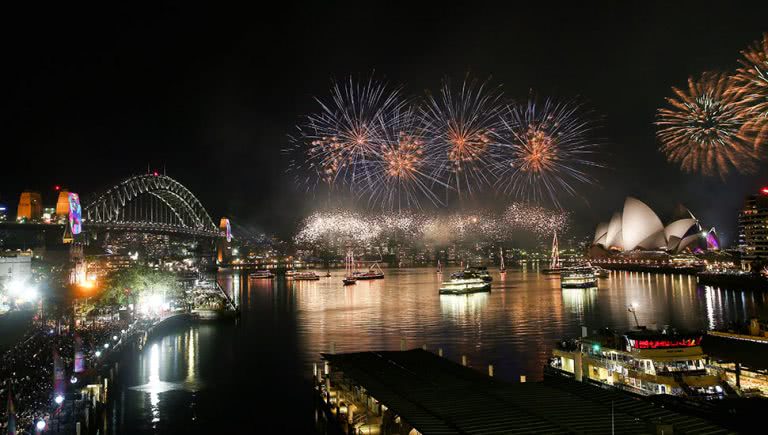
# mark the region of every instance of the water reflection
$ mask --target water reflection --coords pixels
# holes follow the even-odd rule
[[[198,364],[199,357],[198,346],[199,328],[195,327],[187,329],[184,333],[167,336],[158,341],[151,342],[140,354],[138,368],[136,375],[137,385],[130,387],[131,390],[144,393],[145,398],[148,402],[151,415],[151,422],[155,424],[161,421],[161,408],[162,394],[173,390],[197,391],[204,387],[199,379]]]
[[[476,293],[465,295],[440,295],[440,303],[441,311],[445,317],[449,318],[458,325],[465,325],[475,323],[480,323],[482,311],[487,303],[489,295],[488,293]]]

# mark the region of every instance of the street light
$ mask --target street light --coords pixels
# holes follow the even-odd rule
[[[101,351],[97,350],[95,353],[95,355],[97,358],[101,356]]]
[[[45,429],[46,425],[45,421],[41,420],[38,420],[36,424],[36,429],[41,432]]]
[[[61,405],[63,403],[64,399],[64,397],[60,394],[56,396],[54,400],[57,405]]]

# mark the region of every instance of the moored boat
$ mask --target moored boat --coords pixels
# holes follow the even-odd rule
[[[701,346],[702,335],[698,333],[679,333],[673,330],[653,331],[645,329],[629,331],[621,335],[605,327],[594,335],[559,342],[553,350],[548,370],[581,381],[591,381],[645,395],[664,394],[695,397],[718,398],[732,393],[722,370],[709,366]]]
[[[315,272],[309,271],[306,271],[302,272],[297,272],[293,275],[293,279],[296,281],[310,281],[319,280],[320,278]]]
[[[563,268],[560,274],[562,288],[594,288],[598,286],[598,281],[594,269],[588,265],[583,266],[579,266]]]
[[[454,273],[451,280],[443,283],[439,290],[439,294],[468,294],[478,292],[489,292],[491,289],[491,284],[478,277],[471,273],[458,277]]]
[[[254,279],[271,279],[275,276],[271,271],[267,270],[258,270],[254,272],[249,274],[249,278]]]
[[[747,324],[741,325],[733,325],[730,327],[717,330],[713,330],[707,331],[708,335],[735,340],[747,341],[764,344],[768,344],[768,324],[762,322],[756,318],[752,318]]]

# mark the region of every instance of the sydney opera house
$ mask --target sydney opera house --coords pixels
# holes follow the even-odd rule
[[[686,211],[687,216],[673,221],[665,226],[655,212],[643,202],[633,197],[627,197],[622,211],[614,213],[610,220],[599,224],[596,230],[590,254],[594,256],[600,256],[619,252],[624,253],[641,251],[650,252],[662,252],[670,254],[693,253],[719,249],[719,239],[714,228],[704,232],[699,222],[690,211]]]

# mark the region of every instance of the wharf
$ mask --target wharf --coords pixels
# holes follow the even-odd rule
[[[323,354],[326,366],[316,373],[316,386],[329,419],[347,432],[392,434],[417,433],[431,434],[510,433],[644,433],[724,434],[730,431],[705,419],[668,410],[640,397],[562,378],[551,377],[543,382],[509,383],[484,374],[423,350]]]

